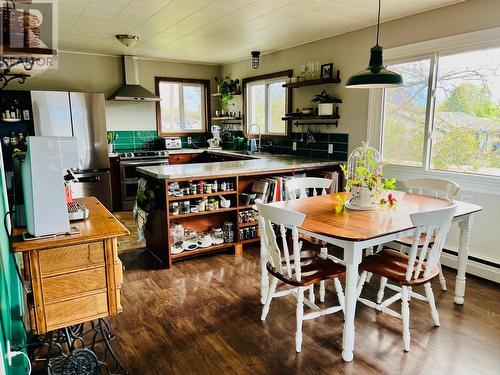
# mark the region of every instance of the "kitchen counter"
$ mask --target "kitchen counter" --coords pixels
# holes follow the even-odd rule
[[[224,177],[226,176],[260,174],[269,173],[277,173],[286,171],[315,169],[338,165],[344,163],[340,161],[327,161],[327,160],[298,157],[291,155],[274,155],[266,153],[260,153],[253,155],[247,155],[233,151],[200,149],[188,149],[171,151],[170,154],[187,153],[185,154],[207,152],[212,154],[229,155],[248,158],[248,160],[242,160],[207,163],[197,163],[143,167],[136,168],[139,172],[153,178],[170,180],[196,178],[206,178],[214,176]]]

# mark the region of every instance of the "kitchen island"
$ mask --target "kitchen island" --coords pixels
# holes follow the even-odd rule
[[[149,215],[144,231],[148,250],[167,268],[172,267],[172,262],[184,258],[234,248],[236,253],[243,251],[243,245],[258,242],[258,222],[251,206],[247,201],[253,190],[255,181],[266,181],[275,177],[279,180],[301,173],[310,176],[322,176],[328,172],[341,173],[339,165],[344,162],[296,157],[291,155],[274,155],[262,153],[250,155],[228,151],[204,150],[182,150],[170,152],[170,159],[180,154],[183,158],[182,163],[167,165],[136,168],[138,172],[148,180],[148,186],[154,197],[154,208]],[[221,228],[228,222],[233,224],[233,235],[205,247],[179,249],[172,229],[177,228],[196,233],[208,233],[215,228]],[[193,155],[202,153],[217,160],[229,161],[199,162],[189,162],[196,159]],[[207,190],[199,187],[205,185],[213,185]],[[278,200],[282,198],[279,193],[274,193]]]

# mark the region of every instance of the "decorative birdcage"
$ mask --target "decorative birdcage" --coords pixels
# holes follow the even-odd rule
[[[352,151],[348,159],[347,168],[345,172],[347,181],[345,189],[351,193],[351,198],[346,206],[359,209],[373,209],[378,207],[380,196],[383,189],[383,182],[382,178],[383,170],[381,162],[381,154],[374,148],[369,146],[368,143],[363,142],[363,145]]]

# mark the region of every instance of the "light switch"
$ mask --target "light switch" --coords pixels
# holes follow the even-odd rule
[[[292,149],[295,151],[297,148],[297,142],[293,142],[292,145]]]
[[[328,144],[328,154],[332,154],[333,152],[333,144]]]

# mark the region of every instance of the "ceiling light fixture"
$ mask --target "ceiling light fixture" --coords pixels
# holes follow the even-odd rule
[[[119,34],[114,36],[116,37],[116,38],[119,42],[127,47],[130,47],[134,45],[139,39],[139,37],[134,35],[126,34]]]
[[[401,75],[386,68],[383,64],[383,49],[379,44],[380,19],[381,9],[381,0],[379,0],[378,11],[376,45],[370,49],[370,60],[368,68],[352,76],[347,80],[346,87],[349,88],[364,88],[368,89],[373,88],[384,88],[395,87],[403,85],[403,79]]]
[[[257,69],[259,68],[260,60],[259,62],[260,51],[252,51],[251,54],[251,61],[252,67],[253,69]]]

